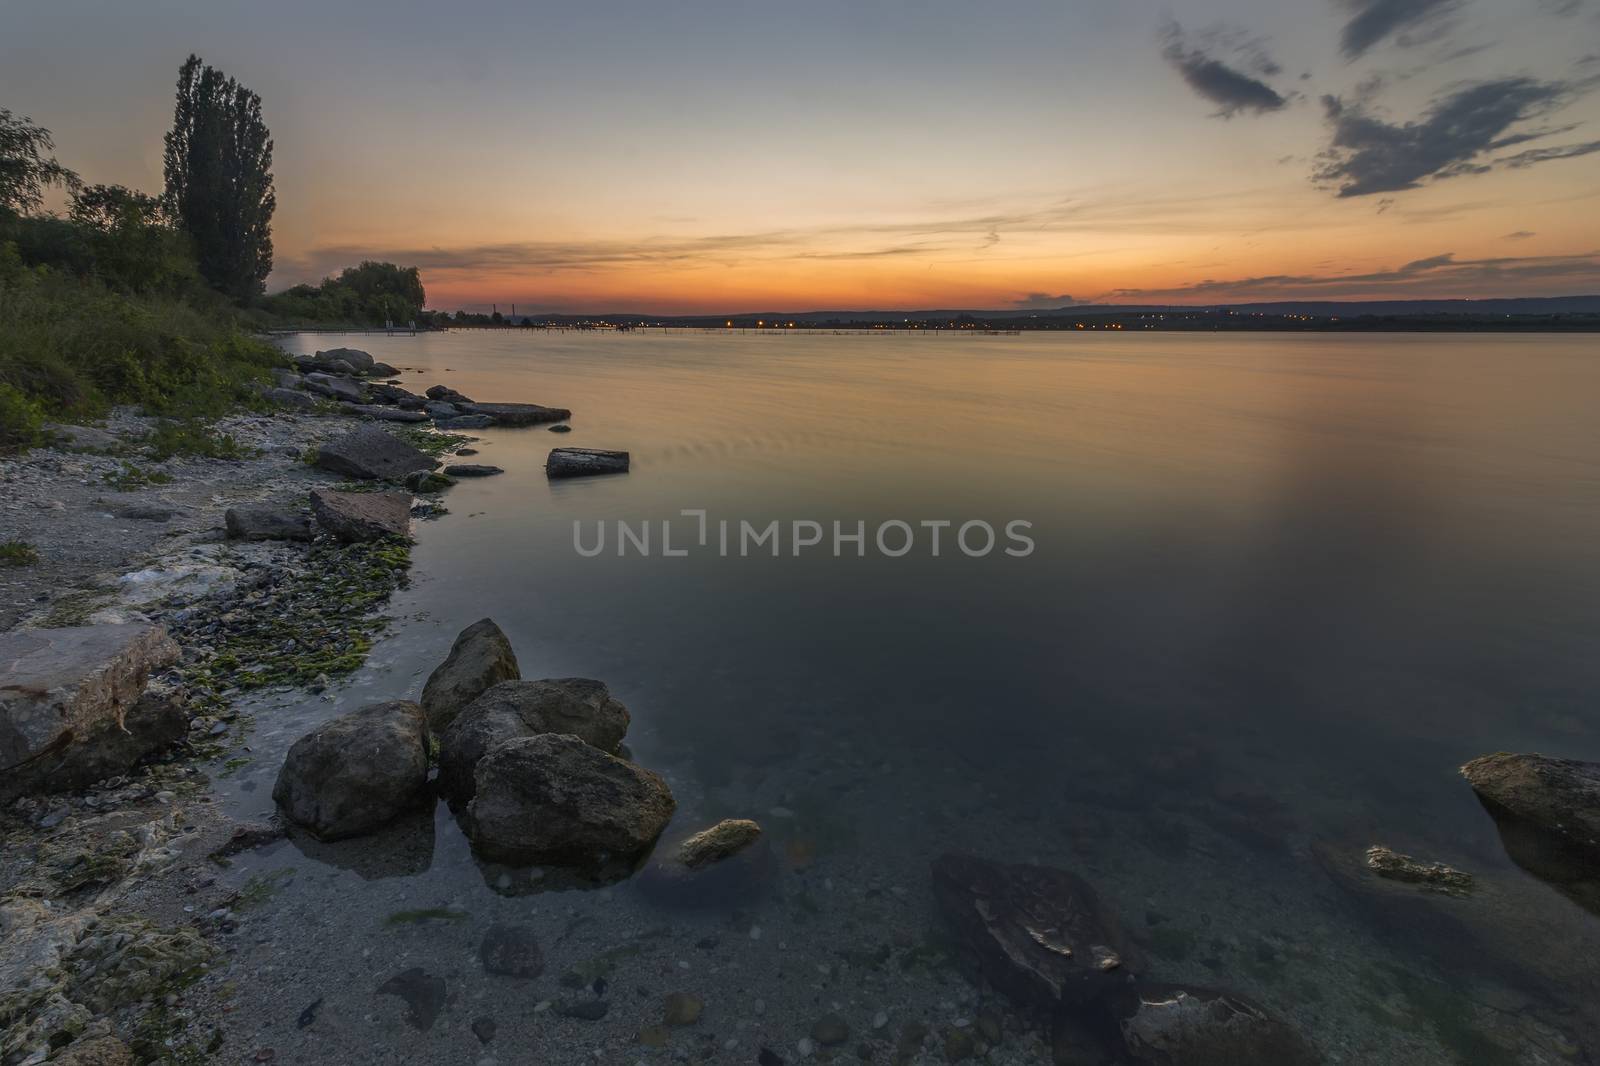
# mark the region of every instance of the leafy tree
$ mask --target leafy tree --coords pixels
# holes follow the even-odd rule
[[[45,189],[52,185],[61,186],[71,191],[77,188],[79,181],[76,174],[56,161],[53,155],[54,143],[49,130],[36,125],[27,117],[14,115],[9,109],[0,108],[0,210],[22,216],[42,208]]]
[[[261,294],[272,265],[271,219],[276,206],[271,169],[273,142],[263,121],[259,96],[191,54],[179,72],[173,130],[165,138],[165,210],[193,240],[200,274],[214,287],[242,302]]]
[[[188,238],[170,225],[161,199],[116,185],[95,185],[79,190],[73,201],[70,218],[83,234],[92,254],[94,273],[112,287],[127,292],[175,292],[188,286],[196,277],[196,269]]]
[[[363,261],[359,266],[344,269],[337,277],[326,278],[317,286],[301,284],[258,301],[260,307],[278,318],[290,321],[344,322],[377,325],[387,321],[403,324],[424,319],[422,310],[426,297],[417,267],[403,268],[388,262]]]

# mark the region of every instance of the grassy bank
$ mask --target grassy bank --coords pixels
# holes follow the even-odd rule
[[[102,416],[113,404],[140,404],[150,413],[180,419],[213,417],[255,396],[255,385],[268,378],[268,368],[282,359],[271,345],[246,333],[226,301],[207,292],[122,292],[95,276],[75,275],[52,265],[25,263],[15,242],[0,243],[0,400],[0,449],[14,450],[40,443],[40,425],[47,420],[85,420]]]

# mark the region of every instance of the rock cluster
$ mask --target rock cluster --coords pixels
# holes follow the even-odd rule
[[[570,410],[525,403],[479,403],[441,384],[430,387],[422,397],[397,384],[373,380],[398,375],[398,370],[361,350],[341,347],[294,358],[296,371],[275,371],[273,387],[263,391],[263,397],[282,406],[306,408],[315,405],[315,395],[341,404],[351,413],[382,421],[417,423],[433,422],[438,428],[453,430],[499,426],[524,426],[563,422],[571,417]]]

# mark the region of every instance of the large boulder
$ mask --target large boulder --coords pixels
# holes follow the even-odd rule
[[[591,679],[571,678],[530,681],[511,680],[494,685],[468,705],[440,735],[440,792],[457,803],[465,803],[474,797],[476,768],[482,757],[498,744],[511,739],[550,733],[572,735],[604,752],[615,753],[625,735],[631,718],[626,708],[610,694],[604,683]]]
[[[1592,861],[1600,861],[1600,763],[1554,758],[1537,754],[1497,753],[1472,760],[1460,769],[1483,804],[1499,819],[1513,819],[1539,830],[1567,846],[1588,854]]]
[[[149,672],[175,662],[180,650],[161,627],[136,623],[112,623],[52,629],[21,629],[0,635],[0,774],[8,776],[18,768],[96,733],[108,724],[119,727],[144,690]]]
[[[180,699],[146,692],[119,719],[108,718],[88,728],[70,743],[49,752],[20,767],[12,769],[0,777],[0,803],[7,803],[22,795],[78,790],[110,777],[121,775],[143,760],[186,738],[191,714]]]
[[[1086,1005],[1127,982],[1130,969],[1115,918],[1101,903],[1091,885],[1071,872],[1040,866],[1000,864],[972,856],[948,854],[932,863],[933,889],[940,908],[984,978],[1022,1006],[1045,1010]]]
[[[549,733],[501,742],[476,765],[476,794],[466,810],[465,827],[480,857],[497,862],[585,862],[607,856],[631,856],[642,852],[655,841],[672,816],[676,804],[665,781],[654,773],[606,753],[574,736]]]
[[[332,399],[354,403],[363,403],[366,398],[366,389],[362,384],[349,378],[321,372],[312,372],[305,375],[304,388]]]
[[[322,840],[337,840],[373,831],[402,813],[427,802],[428,730],[421,706],[405,700],[369,705],[333,719],[302,737],[291,746],[273,789],[273,798],[288,820],[305,827]]]
[[[366,376],[387,378],[394,377],[400,373],[399,369],[390,364],[379,361],[375,361],[371,366],[362,371]]]
[[[1522,868],[1554,886],[1583,907],[1600,915],[1600,763],[1553,758],[1541,755],[1499,753],[1472,760],[1461,770],[1495,823],[1507,854]]]
[[[311,508],[318,523],[338,539],[347,543],[372,541],[392,537],[408,537],[410,530],[411,495],[403,492],[344,492],[327,489],[316,489],[311,492]]]
[[[308,410],[315,407],[317,401],[310,395],[304,392],[293,389],[280,387],[273,387],[265,390],[262,394],[267,401],[282,407],[293,408],[301,410]]]
[[[398,482],[414,471],[435,469],[439,463],[425,453],[376,426],[360,426],[348,433],[321,444],[318,448],[316,466],[333,472],[358,479],[384,479]]]
[[[508,638],[492,619],[484,618],[467,627],[458,634],[445,661],[432,672],[425,684],[420,701],[428,717],[430,728],[436,733],[442,732],[464,708],[492,686],[501,682],[519,679],[521,675],[514,651]]]
[[[515,426],[530,425],[565,421],[571,417],[570,410],[523,403],[462,403],[451,400],[467,414],[489,416],[496,425]]]
[[[362,350],[344,347],[327,350],[317,351],[314,357],[320,363],[344,362],[356,370],[362,372],[370,371],[375,366],[375,360],[370,354]]]
[[[41,425],[41,431],[57,447],[66,451],[98,453],[115,451],[123,445],[123,440],[113,433],[93,426],[63,424],[48,422]]]
[[[1239,996],[1212,990],[1142,983],[1113,998],[1113,1008],[1126,1051],[1135,1061],[1152,1066],[1314,1066],[1322,1061],[1300,1033],[1259,1006]]]
[[[227,509],[224,516],[227,535],[230,539],[253,541],[266,540],[289,540],[304,541],[312,539],[313,533],[311,523],[299,510],[284,505],[268,504],[246,504]]]
[[[369,392],[375,399],[386,403],[399,404],[405,401],[416,401],[420,407],[422,401],[420,397],[401,386],[380,382],[370,382],[367,386]]]
[[[467,396],[447,386],[441,385],[432,385],[424,391],[427,399],[459,406],[473,403]]]
[[[547,458],[546,469],[547,477],[558,478],[629,472],[630,464],[629,452],[582,448],[557,448],[552,450]]]

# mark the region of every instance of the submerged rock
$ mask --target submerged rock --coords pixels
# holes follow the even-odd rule
[[[609,755],[571,735],[544,734],[505,741],[490,750],[476,765],[476,794],[467,808],[465,824],[475,850],[486,859],[503,862],[588,861],[600,856],[636,855],[655,841],[676,808],[670,789],[657,774]]]
[[[297,740],[290,749],[273,790],[273,798],[287,818],[325,840],[341,839],[369,832],[427,801],[428,750],[426,721],[421,707],[406,700],[373,704],[335,718]]]
[[[732,857],[755,843],[761,837],[762,831],[758,823],[747,819],[726,819],[713,826],[694,834],[678,846],[676,859],[690,869],[699,869]]]
[[[429,1031],[433,1026],[447,1001],[447,984],[443,978],[430,974],[420,967],[413,967],[391,977],[377,989],[378,994],[399,996],[407,1004],[406,1023],[420,1031]]]
[[[1322,1061],[1301,1034],[1254,1003],[1237,996],[1211,990],[1144,984],[1124,996],[1114,1009],[1127,1053],[1139,1062],[1157,1066],[1312,1066]]]
[[[552,450],[547,458],[546,469],[547,476],[557,478],[629,472],[630,464],[629,452],[582,448],[558,448]]]
[[[485,477],[504,473],[503,469],[497,466],[482,464],[455,464],[444,467],[444,474],[453,477]]]
[[[606,684],[582,677],[531,681],[511,680],[493,685],[466,707],[440,736],[440,792],[459,804],[471,800],[476,788],[475,772],[479,762],[494,746],[507,740],[550,733],[568,734],[609,754],[617,750],[632,720],[625,706],[611,696]]]
[[[932,864],[933,888],[939,907],[975,960],[984,978],[1020,1004],[1050,1009],[1063,1005],[1083,1005],[1128,982],[1121,937],[1114,917],[1103,907],[1092,887],[1080,877],[1062,870],[1032,865],[1003,865],[968,855],[942,855]]]
[[[508,638],[492,619],[484,618],[463,629],[457,636],[445,661],[430,674],[419,700],[427,714],[430,729],[437,733],[442,732],[464,708],[492,686],[504,681],[520,679],[520,671],[514,651]]]
[[[1465,895],[1473,889],[1473,880],[1470,875],[1440,862],[1425,863],[1381,845],[1375,845],[1367,849],[1366,860],[1368,867],[1377,875],[1391,880],[1420,885],[1426,889],[1452,895]]]
[[[149,672],[175,662],[180,650],[161,627],[134,622],[48,629],[21,629],[0,635],[0,773],[9,779],[24,764],[62,751],[71,744],[105,736],[104,727],[119,728],[143,692]]]
[[[480,945],[479,957],[485,971],[493,974],[522,978],[538,977],[544,971],[544,959],[541,947],[532,928],[524,925],[496,924],[488,929]]]
[[[489,416],[496,425],[519,426],[558,422],[571,418],[570,410],[523,403],[456,403],[468,415]]]
[[[409,537],[411,498],[407,492],[343,492],[326,489],[316,489],[311,492],[311,507],[317,523],[341,541],[352,543],[372,541],[390,537]]]
[[[766,893],[776,881],[779,870],[777,859],[756,822],[731,818],[671,845],[657,848],[637,880],[641,891],[654,901],[671,907],[690,908],[738,906],[751,903]]]
[[[434,469],[440,464],[425,453],[376,426],[364,425],[318,446],[316,466],[333,472],[358,479],[399,481],[414,471]]]
[[[268,504],[246,504],[227,509],[224,516],[226,531],[229,538],[249,541],[270,540],[286,540],[307,541],[313,539],[312,523],[296,509],[287,506]]]

